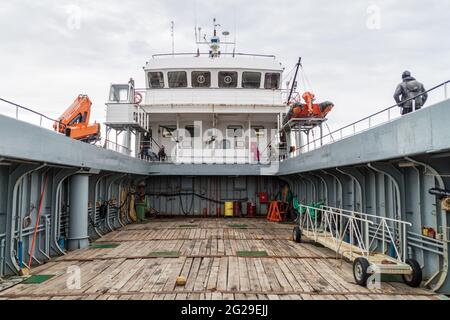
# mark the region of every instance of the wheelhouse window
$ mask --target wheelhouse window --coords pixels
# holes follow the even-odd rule
[[[172,88],[183,88],[187,87],[187,73],[184,71],[177,71],[175,72],[168,72],[168,77],[169,87]]]
[[[223,71],[218,73],[219,81],[219,87],[222,88],[236,88],[238,83],[238,73],[236,72],[227,72]]]
[[[108,99],[112,102],[128,102],[129,100],[129,93],[130,89],[128,85],[112,85],[111,88],[110,95],[110,99]]]
[[[242,79],[242,87],[245,88],[260,88],[261,82],[261,73],[259,72],[243,72]]]
[[[149,72],[148,76],[149,84],[150,88],[158,89],[159,88],[164,88],[164,76],[162,72]]]
[[[280,81],[280,73],[266,73],[265,76],[265,81],[264,88],[267,89],[279,89]]]
[[[197,88],[207,88],[211,86],[211,74],[210,72],[202,71],[192,71],[191,76],[192,83],[192,87]]]

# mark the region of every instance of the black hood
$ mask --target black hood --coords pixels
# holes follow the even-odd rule
[[[404,82],[408,82],[416,80],[414,77],[410,76],[409,77],[405,77],[403,80]]]

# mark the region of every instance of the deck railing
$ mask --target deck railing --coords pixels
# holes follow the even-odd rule
[[[0,101],[5,108],[1,107],[1,114],[23,121],[34,124],[47,129],[51,130],[51,129],[55,123],[58,125],[62,126],[59,120],[51,118],[44,114],[31,109],[0,97]]]
[[[412,101],[414,102],[417,98],[423,95],[422,93],[411,98],[386,108],[359,120],[332,131],[329,133],[306,143],[300,146],[297,146],[296,149],[300,154],[309,152],[320,148],[324,146],[355,135],[380,125],[388,123],[402,116],[399,113],[394,111],[399,109],[400,105]],[[448,85],[450,84],[450,80],[449,80],[437,85],[426,91],[426,93],[434,92],[441,87],[444,91],[444,100],[448,99]],[[294,152],[289,156],[292,158],[298,156],[298,152]]]

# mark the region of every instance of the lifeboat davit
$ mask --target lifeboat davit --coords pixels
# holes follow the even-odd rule
[[[302,96],[305,103],[302,103],[301,100],[294,102],[289,111],[285,119],[284,123],[287,123],[289,120],[303,118],[301,119],[310,118],[325,118],[330,111],[334,108],[334,103],[327,101],[320,103],[314,103],[315,99],[315,95],[310,92],[305,92]]]

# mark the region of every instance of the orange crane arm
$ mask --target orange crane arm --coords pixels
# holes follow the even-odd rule
[[[68,109],[59,117],[57,122],[55,122],[54,127],[55,131],[65,134],[70,137],[77,140],[85,140],[90,141],[95,140],[99,137],[100,131],[100,125],[96,123],[89,125],[90,116],[92,103],[87,95],[79,95]]]

